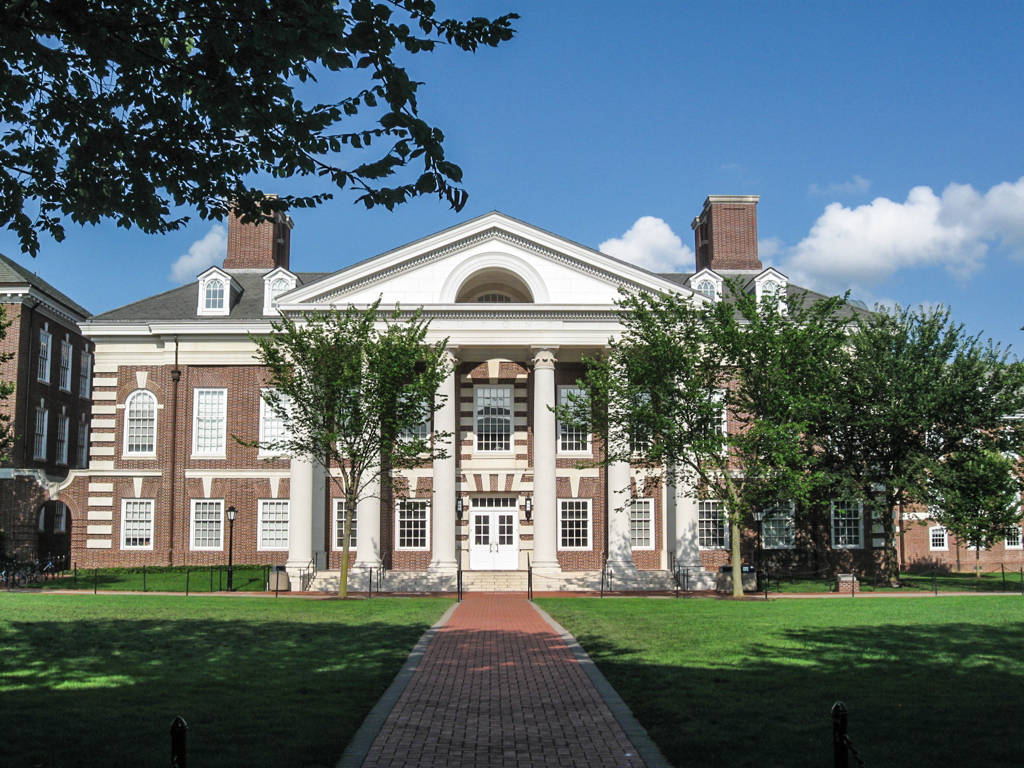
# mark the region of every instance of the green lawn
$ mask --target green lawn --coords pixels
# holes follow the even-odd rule
[[[227,590],[227,570],[226,566],[200,567],[176,567],[84,569],[63,572],[55,578],[29,586],[29,588],[58,589],[137,591],[164,591],[185,592],[187,585],[189,592],[206,592]],[[240,565],[233,568],[233,580],[234,591],[265,591],[268,571],[265,566]]]
[[[5,715],[0,734],[0,763],[7,768],[46,766],[153,766],[169,764],[169,723],[179,714],[189,723],[189,764],[198,768],[213,766],[333,766],[359,724],[396,674],[416,640],[452,601],[384,598],[367,601],[314,601],[298,599],[0,593],[0,697]]]
[[[972,592],[1010,592],[1021,593],[1021,577],[1019,571],[984,572],[979,579],[974,573],[938,573],[933,576],[931,573],[904,573],[899,577],[903,587],[895,588],[885,585],[877,585],[867,581],[860,581],[861,591],[867,592],[878,591],[905,591]],[[787,578],[773,574],[769,584],[769,592],[794,593],[826,592],[834,591],[835,579]]]
[[[1021,763],[1014,722],[1024,707],[1024,598],[1016,596],[919,599],[734,601],[703,599],[542,599],[537,602],[578,638],[672,763],[678,766],[831,766],[831,704],[842,699],[849,708],[850,736],[869,766],[1009,765]]]

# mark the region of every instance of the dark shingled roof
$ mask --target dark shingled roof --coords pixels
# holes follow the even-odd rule
[[[88,317],[90,312],[34,273],[0,253],[0,285],[19,285],[28,284],[51,298],[56,302],[64,305],[83,317]]]
[[[198,280],[165,292],[91,317],[88,322],[117,323],[132,323],[152,321],[181,321],[190,320],[216,322],[264,319],[264,271],[253,271],[225,270],[242,288],[241,298],[231,307],[228,316],[197,316],[198,296]],[[318,281],[333,273],[319,272],[294,273],[297,278],[297,287]]]

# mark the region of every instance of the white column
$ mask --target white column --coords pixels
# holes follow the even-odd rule
[[[368,484],[357,505],[356,524],[356,560],[353,567],[358,568],[373,568],[381,565],[380,550],[381,515],[380,482],[379,476]]]
[[[312,520],[313,514],[313,462],[307,457],[292,457],[290,467],[289,549],[286,566],[293,579],[303,569],[307,567],[313,556]]]
[[[428,570],[435,572],[450,573],[457,571],[456,550],[456,454],[459,449],[458,418],[459,406],[457,394],[457,360],[450,349],[445,358],[450,371],[441,384],[437,393],[441,406],[434,414],[435,430],[449,433],[449,437],[440,444],[446,452],[446,458],[435,458],[433,462],[433,497],[431,506],[432,544],[433,556]]]
[[[543,570],[559,570],[556,551],[557,527],[555,464],[556,431],[555,402],[555,356],[551,347],[535,351],[533,379],[534,392],[533,431],[533,463],[534,491],[533,500],[534,554],[533,567]]]
[[[691,480],[681,474],[677,476],[675,485],[669,488],[670,493],[674,494],[674,538],[673,544],[677,562],[682,566],[701,566],[698,533],[698,505],[696,488]]]
[[[326,503],[326,485],[328,481],[327,474],[322,463],[314,462],[312,466],[312,486],[310,510],[311,518],[310,532],[312,556],[316,561],[318,567],[326,568],[327,560],[325,547]]]
[[[631,498],[630,485],[631,475],[629,462],[624,461],[615,461],[610,464],[607,471],[608,493],[608,564],[616,571],[636,569],[631,552],[630,533],[629,503]]]

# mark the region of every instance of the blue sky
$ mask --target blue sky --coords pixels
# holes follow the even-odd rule
[[[457,214],[434,199],[417,200],[393,212],[364,210],[342,194],[319,210],[295,212],[291,266],[297,271],[331,271],[495,208],[587,245],[660,269],[688,270],[693,264],[690,222],[707,194],[758,194],[762,257],[801,284],[831,292],[850,287],[862,301],[950,304],[957,319],[1024,354],[1020,292],[1024,279],[1024,47],[1020,43],[1024,4],[1017,2],[943,3],[592,2],[519,0],[456,3],[439,1],[446,15],[494,15],[513,9],[522,15],[514,41],[470,55],[448,51],[412,59],[411,72],[426,83],[420,94],[422,112],[446,131],[449,156],[463,167],[471,201]],[[172,268],[188,277],[218,258],[219,239],[210,222],[196,221],[184,231],[153,237],[107,225],[85,228],[70,224],[64,244],[45,241],[37,260],[19,254],[15,237],[0,232],[0,251],[23,262],[95,313],[174,287]],[[313,192],[315,180],[268,185],[268,191]],[[191,263],[178,261],[192,249]]]

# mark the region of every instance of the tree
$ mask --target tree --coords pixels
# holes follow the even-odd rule
[[[203,218],[222,218],[232,206],[249,222],[275,211],[314,206],[333,196],[328,190],[300,196],[267,197],[252,181],[253,173],[277,178],[322,176],[336,189],[352,189],[364,205],[391,208],[417,195],[436,194],[458,211],[466,202],[461,169],[445,157],[443,132],[418,116],[418,83],[398,61],[399,54],[430,52],[443,43],[468,52],[511,39],[514,15],[463,20],[439,18],[433,0],[301,0],[284,5],[260,0],[63,0],[49,4],[16,0],[0,5],[0,40],[5,66],[0,76],[0,224],[17,233],[23,251],[35,255],[40,231],[63,240],[63,216],[83,225],[110,218],[123,227],[137,226],[147,233],[163,233],[182,227],[189,219],[172,212],[172,207],[193,206]],[[348,71],[344,96],[319,94],[313,87],[320,79]],[[389,187],[382,181],[404,170],[406,178]]]
[[[1006,538],[1020,522],[1019,484],[1014,460],[994,451],[981,449],[965,449],[949,455],[934,468],[930,477],[933,496],[929,515],[956,537],[959,543],[965,543],[975,550],[975,573],[980,578],[980,551]]]
[[[691,487],[705,498],[724,500],[730,533],[734,596],[742,595],[740,540],[741,527],[752,519],[752,511],[776,504],[779,499],[805,501],[821,478],[816,462],[812,426],[820,422],[835,392],[834,370],[829,364],[843,344],[849,313],[843,313],[844,299],[810,300],[805,294],[759,301],[740,284],[730,282],[731,299],[713,302],[695,296],[628,294],[619,303],[623,331],[604,358],[590,361],[583,382],[593,407],[590,418],[606,444],[606,461],[642,461],[649,472],[663,473],[671,483]],[[565,407],[564,418],[579,423],[585,418],[583,400]]]
[[[410,314],[397,310],[387,315],[379,311],[379,300],[365,310],[354,308],[307,314],[299,321],[286,317],[274,323],[271,335],[251,337],[257,346],[256,358],[268,369],[266,404],[287,427],[283,436],[267,441],[242,441],[275,453],[307,458],[324,467],[339,470],[333,478],[346,505],[338,596],[346,597],[352,514],[360,500],[368,497],[372,486],[389,487],[392,471],[415,466],[446,455],[443,445],[451,435],[415,429],[444,403],[436,391],[448,372],[444,340],[429,345],[426,340],[428,325],[419,310]]]
[[[885,534],[884,567],[891,581],[898,582],[899,566],[895,552],[895,521],[906,504],[929,504],[933,477],[946,457],[981,447],[994,451],[1019,452],[1024,438],[1024,423],[1007,417],[1024,412],[1024,364],[1011,360],[999,346],[967,334],[962,324],[955,323],[946,308],[886,311],[877,307],[875,312],[861,317],[850,339],[850,353],[842,358],[842,397],[837,398],[823,448],[837,484],[853,489],[874,506]]]

